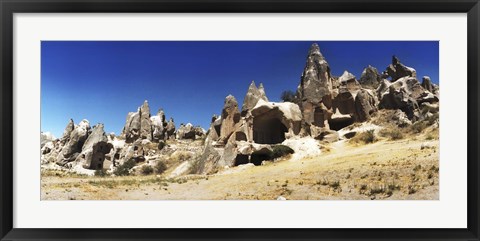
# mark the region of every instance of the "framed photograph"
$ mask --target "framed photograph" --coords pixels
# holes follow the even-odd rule
[[[0,1],[1,11],[1,179],[1,240],[211,240],[368,240],[372,239],[421,240],[479,240],[478,118],[479,108],[479,0],[455,1],[307,1],[144,1]]]

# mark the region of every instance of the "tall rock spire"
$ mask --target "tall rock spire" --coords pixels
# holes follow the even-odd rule
[[[268,101],[267,97],[266,97],[264,88],[262,84],[260,84],[258,89],[254,81],[252,80],[245,97],[244,100],[242,107],[242,116],[246,115],[248,111],[252,110],[260,99],[262,99],[266,101]]]
[[[306,101],[314,103],[318,103],[322,100],[323,96],[330,94],[332,90],[332,83],[330,69],[329,65],[320,51],[319,44],[313,43],[309,50],[306,63],[297,92],[297,94],[302,101]]]

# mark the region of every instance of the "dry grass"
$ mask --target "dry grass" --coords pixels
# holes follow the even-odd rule
[[[42,176],[42,200],[51,199],[67,200],[73,198],[78,199],[124,199],[185,200],[226,199],[230,200],[247,199],[275,200],[279,195],[289,199],[309,200],[330,199],[336,200],[341,199],[438,199],[438,190],[439,170],[437,140],[429,141],[434,147],[421,149],[421,145],[429,132],[425,131],[417,140],[407,139],[388,141],[379,140],[368,145],[351,146],[340,143],[333,143],[327,147],[331,150],[317,157],[294,161],[274,162],[265,166],[257,166],[226,174],[222,172],[211,176],[188,175],[181,178],[169,179],[162,175],[109,177],[86,177],[82,178],[52,175],[46,172]]]
[[[369,131],[361,132],[357,134],[349,140],[350,143],[354,143],[357,144],[361,143],[366,144],[373,143],[376,141],[377,141],[374,130],[367,130]]]
[[[404,138],[404,134],[401,132],[403,131],[398,128],[385,128],[379,131],[379,133],[380,136],[387,138],[390,140],[399,140]]]

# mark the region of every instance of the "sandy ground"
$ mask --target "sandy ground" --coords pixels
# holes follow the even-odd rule
[[[342,141],[331,144],[319,156],[300,160],[280,160],[263,166],[243,165],[225,170],[211,176],[191,175],[173,179],[169,179],[162,175],[115,177],[101,177],[67,176],[45,171],[42,176],[41,200],[210,200],[272,200],[280,197],[289,200],[365,200],[385,199],[398,200],[404,199],[415,200],[434,200],[439,198],[439,183],[438,140],[427,140],[423,137],[407,140],[390,141],[383,140],[370,144],[355,145]]]

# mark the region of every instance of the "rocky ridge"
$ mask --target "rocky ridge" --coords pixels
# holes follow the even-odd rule
[[[433,83],[428,76],[423,76],[421,84],[416,75],[416,70],[403,64],[396,56],[392,56],[392,63],[381,73],[373,66],[366,66],[359,79],[347,70],[339,77],[333,76],[326,58],[322,54],[318,45],[314,42],[308,52],[305,67],[301,76],[294,102],[269,102],[263,84],[257,86],[253,80],[248,88],[241,108],[233,95],[226,96],[221,114],[212,116],[210,127],[207,131],[190,123],[181,124],[177,130],[172,117],[168,122],[162,108],[152,117],[148,101],[144,102],[136,111],[127,114],[125,125],[120,135],[105,134],[103,123],[91,127],[86,119],[75,125],[73,119],[69,121],[61,138],[56,139],[42,132],[42,165],[54,165],[76,172],[92,175],[95,171],[102,170],[112,173],[129,160],[135,160],[136,166],[130,172],[138,172],[140,167],[157,165],[160,160],[168,160],[179,159],[174,163],[170,163],[173,170],[171,175],[197,174],[210,174],[226,168],[251,163],[258,165],[275,158],[279,152],[287,152],[304,157],[308,155],[320,155],[320,143],[329,143],[350,137],[342,136],[339,131],[356,123],[366,123],[381,109],[394,110],[400,125],[410,125],[431,116],[439,111],[439,87]]]

